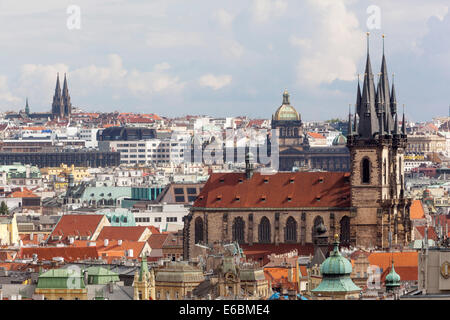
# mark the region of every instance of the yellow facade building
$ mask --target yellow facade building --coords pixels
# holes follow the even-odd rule
[[[18,245],[20,240],[18,230],[16,218],[14,214],[10,215],[0,216],[0,245]]]

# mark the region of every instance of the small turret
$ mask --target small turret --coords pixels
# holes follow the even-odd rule
[[[245,163],[246,167],[245,169],[246,179],[251,179],[253,175],[253,156],[251,152],[247,152],[245,159]]]

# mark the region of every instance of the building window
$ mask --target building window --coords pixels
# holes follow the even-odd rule
[[[292,217],[289,217],[287,220],[285,230],[285,242],[296,242],[297,240],[297,224],[296,220]]]
[[[232,237],[233,241],[235,241],[239,243],[239,244],[244,243],[244,239],[245,223],[242,217],[238,217],[234,219],[232,229]]]
[[[370,160],[366,158],[365,157],[362,161],[362,183],[370,183]]]
[[[270,243],[271,241],[271,228],[269,219],[267,217],[263,217],[260,222],[258,230],[258,239],[259,243]]]
[[[350,218],[347,216],[345,216],[341,219],[340,224],[340,241],[341,245],[347,246],[350,245]]]
[[[199,243],[204,241],[203,231],[204,232],[203,220],[201,217],[197,217],[195,221],[195,243]]]

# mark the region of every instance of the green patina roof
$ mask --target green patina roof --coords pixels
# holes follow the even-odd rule
[[[139,281],[142,281],[144,274],[146,274],[150,271],[148,269],[147,258],[144,254],[141,258],[141,265],[139,275]]]
[[[342,256],[339,251],[338,242],[335,242],[335,246],[333,251],[331,252],[329,257],[321,264],[320,270],[323,275],[347,275],[351,274],[352,270],[352,266],[350,261]]]
[[[6,165],[1,165],[0,168],[0,172],[5,172],[8,174],[8,178],[25,178],[26,176],[27,167],[25,165],[17,163],[18,164]],[[29,166],[30,177],[33,178],[39,178],[41,177],[41,173],[38,167],[36,166]]]
[[[400,277],[396,272],[395,270],[393,260],[392,263],[391,270],[389,273],[386,277],[385,280],[385,284],[387,288],[397,287],[400,286],[400,282],[401,278]]]
[[[316,288],[311,291],[313,292],[346,292],[361,291],[361,288],[360,288],[353,283],[353,282],[348,275],[348,277],[346,276],[347,277],[325,278],[324,276],[324,278],[320,284]]]
[[[321,264],[320,270],[323,277],[321,283],[311,292],[330,292],[328,293],[337,292],[347,292],[362,291],[359,287],[354,284],[350,277],[352,270],[352,266],[350,261],[341,255],[339,251],[339,242],[336,235],[333,251],[329,254],[331,255]]]
[[[131,198],[131,187],[86,187],[81,197],[81,201],[89,200],[93,200],[98,201],[104,199],[108,200],[113,199],[114,200],[120,198]]]
[[[88,283],[91,284],[107,284],[107,283],[120,281],[118,274],[109,270],[105,268],[96,266],[92,266],[87,269],[88,275]]]
[[[44,289],[84,289],[85,287],[83,276],[79,270],[71,269],[53,269],[39,275],[38,281],[37,288]]]

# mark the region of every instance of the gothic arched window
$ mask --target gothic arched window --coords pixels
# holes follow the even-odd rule
[[[370,165],[370,160],[366,158],[365,157],[362,161],[362,183],[370,183],[370,169],[371,163]]]
[[[296,242],[297,240],[297,224],[296,220],[292,217],[289,217],[286,222],[285,233],[285,242]]]
[[[232,231],[232,235],[233,241],[235,241],[239,243],[239,244],[244,243],[244,238],[245,224],[244,220],[240,217],[238,217],[233,220]]]
[[[270,243],[271,241],[271,228],[269,219],[267,217],[263,217],[260,222],[258,230],[258,239],[259,243]]]
[[[320,216],[316,216],[314,220],[313,226],[312,229],[312,235],[313,241],[315,244],[315,239],[319,234],[320,236],[320,232],[324,232],[323,228],[325,228],[323,218]]]
[[[204,241],[204,227],[203,220],[201,217],[197,217],[195,220],[195,242],[196,244]]]
[[[340,221],[340,244],[346,246],[348,246],[350,243],[350,219],[348,216],[344,216]]]

